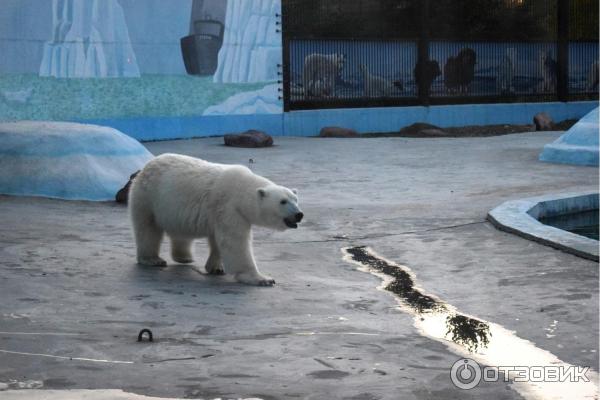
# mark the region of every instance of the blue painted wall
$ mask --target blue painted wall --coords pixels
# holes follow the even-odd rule
[[[264,67],[264,71],[275,71],[278,61],[272,56],[278,45],[274,32],[278,31],[274,18],[280,0],[229,0],[226,5],[220,0],[115,0],[122,9],[129,38],[141,77],[130,78],[59,78],[39,76],[44,46],[53,36],[53,0],[0,0],[0,121],[32,119],[82,121],[112,126],[140,140],[153,140],[217,135],[249,129],[260,129],[275,135],[315,136],[323,126],[334,125],[350,127],[360,132],[395,131],[414,122],[427,122],[444,127],[450,126],[501,123],[530,123],[534,114],[545,110],[556,120],[581,117],[593,108],[594,102],[513,104],[318,110],[283,113],[278,95],[275,72],[263,74],[255,69]],[[194,7],[227,10],[225,37],[226,53],[221,51],[219,73],[214,76],[190,76],[185,73],[179,40],[190,33],[190,22]],[[410,79],[415,50],[414,44],[395,52],[403,56],[389,61],[405,67],[399,77]],[[235,56],[246,51],[241,58],[250,65],[245,74],[231,72],[230,66],[240,66],[240,61]],[[349,69],[355,68],[360,58],[348,48]],[[291,66],[297,77],[301,72],[301,62]],[[583,82],[588,69],[576,70]],[[586,59],[581,64],[589,69],[590,60]],[[259,54],[255,61],[248,62],[250,56]],[[264,32],[257,32],[257,25],[264,27]],[[383,50],[393,53],[391,48],[383,46]],[[111,24],[100,20],[102,27]],[[379,72],[375,64],[372,72]],[[122,21],[110,22],[123,25]]]
[[[317,135],[323,126],[342,126],[354,129],[360,132],[392,132],[416,122],[424,122],[443,127],[449,127],[471,125],[502,124],[531,124],[536,113],[543,111],[549,113],[555,121],[580,118],[592,109],[597,106],[597,102],[571,102],[569,103],[526,103],[504,104],[482,104],[446,106],[381,108],[361,109],[343,109],[289,112],[284,115],[285,134],[306,136]]]
[[[0,121],[29,120],[140,120],[171,118],[184,120],[204,115],[278,114],[282,113],[282,104],[277,91],[277,70],[281,60],[281,38],[276,25],[280,11],[280,0],[52,0],[0,0]],[[216,19],[225,25],[221,43],[213,39],[210,46],[193,34],[201,34],[204,18]],[[184,55],[190,60],[209,60],[216,65],[214,69],[192,70],[188,75],[184,63]],[[182,52],[180,39],[197,39]]]
[[[289,112],[281,114],[225,115],[212,116],[108,119],[75,120],[81,122],[111,126],[139,140],[159,140],[213,136],[253,129],[263,130],[273,135],[300,136],[317,136],[323,126],[341,126],[354,129],[361,133],[376,132],[393,132],[416,122],[426,122],[442,127],[495,124],[531,124],[536,113],[544,111],[550,114],[556,121],[580,118],[597,106],[597,102],[552,103],[459,105],[454,106],[376,108],[320,110]]]
[[[0,73],[38,73],[41,61],[43,45],[51,35],[52,29],[52,2],[44,0],[2,0],[0,6],[0,48],[2,52],[0,59]]]

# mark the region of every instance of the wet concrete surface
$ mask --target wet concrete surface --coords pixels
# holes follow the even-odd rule
[[[33,382],[47,389],[120,389],[144,395],[191,398],[340,399],[521,399],[509,382],[486,383],[466,392],[454,387],[448,376],[453,362],[462,357],[444,344],[423,336],[413,325],[412,316],[399,309],[391,293],[376,289],[382,281],[343,261],[341,249],[350,246],[367,246],[414,271],[417,285],[471,316],[499,324],[569,363],[598,369],[598,264],[497,230],[484,220],[488,211],[504,201],[549,193],[597,190],[598,173],[595,168],[548,164],[536,161],[543,145],[557,138],[561,133],[548,132],[485,138],[445,139],[348,139],[276,138],[276,147],[264,149],[225,148],[221,138],[146,143],[152,153],[175,152],[204,158],[212,162],[241,163],[282,185],[298,188],[305,219],[299,229],[282,233],[256,229],[254,247],[259,268],[278,282],[273,288],[243,286],[226,277],[208,276],[202,271],[208,249],[203,239],[196,242],[196,263],[184,266],[170,262],[167,243],[162,250],[170,265],[164,269],[136,266],[135,251],[125,207],[112,203],[71,202],[36,198],[0,197],[0,351],[0,370],[0,381],[15,389],[19,382]],[[142,328],[152,329],[154,342],[136,342]]]

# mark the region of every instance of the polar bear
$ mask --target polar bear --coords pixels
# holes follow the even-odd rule
[[[253,173],[244,166],[211,163],[200,159],[174,154],[163,154],[148,162],[135,179],[130,192],[129,210],[137,248],[137,260],[140,265],[165,266],[166,262],[158,256],[164,232],[170,237],[172,248],[172,259],[180,263],[193,263],[192,242],[194,238],[207,237],[210,249],[210,253],[205,266],[209,274],[232,274],[238,282],[255,285],[270,286],[276,282],[271,278],[263,275],[257,269],[252,250],[252,226],[256,225],[283,231],[288,228],[296,228],[303,217],[295,190],[288,189]]]
[[[370,73],[368,68],[365,64],[361,64],[359,67],[363,77],[363,85],[364,95],[368,97],[390,97],[398,90],[402,90],[402,84],[400,80],[392,81]]]

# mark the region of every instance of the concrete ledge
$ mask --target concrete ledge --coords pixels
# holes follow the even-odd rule
[[[598,166],[599,160],[599,141],[598,137],[599,115],[599,109],[595,108],[581,119],[569,130],[554,142],[545,146],[543,151],[540,156],[540,161],[590,166]]]
[[[550,195],[506,202],[489,212],[487,219],[497,228],[578,256],[595,261],[599,261],[598,241],[540,223],[537,218],[556,216],[562,214],[593,210],[598,208],[599,200],[598,193],[566,193],[568,194]]]
[[[543,152],[540,156],[540,161],[587,166],[598,166],[599,158],[598,147],[582,146],[556,143],[552,143],[545,146]]]
[[[599,105],[594,101],[563,102],[476,104],[432,106],[428,107],[420,106],[343,109],[328,109],[285,112],[283,118],[284,134],[288,136],[317,136],[322,126],[340,126],[353,129],[360,133],[377,132],[392,132],[416,122],[424,122],[443,127],[453,127],[469,125],[510,124],[531,124],[534,115],[543,111],[549,113],[556,122],[567,119],[579,119]]]
[[[353,129],[360,133],[377,132],[392,132],[416,122],[426,122],[442,127],[452,127],[468,125],[507,124],[530,124],[534,115],[539,112],[546,111],[557,121],[568,119],[579,119],[598,105],[595,101],[580,101],[564,103],[555,102],[541,103],[479,104],[432,106],[363,108],[359,109],[331,109],[287,112],[275,114],[223,115],[210,115],[162,117],[151,116],[79,120],[72,122],[77,122],[112,127],[138,140],[145,141],[180,139],[223,135],[229,133],[241,132],[251,129],[261,130],[273,136],[317,136],[323,126],[340,126]]]
[[[274,136],[283,135],[282,114],[254,114],[244,115],[233,115],[195,116],[169,117],[151,117],[117,118],[82,120],[76,122],[112,127],[140,141],[153,141],[215,136],[222,136],[229,133],[239,133],[251,129],[263,131]]]

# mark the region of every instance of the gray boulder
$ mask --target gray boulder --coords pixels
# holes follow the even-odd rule
[[[120,189],[117,193],[115,197],[115,201],[119,203],[127,204],[128,202],[128,194],[133,181],[140,171],[138,170],[130,176],[129,180],[124,187]]]
[[[544,112],[540,112],[534,116],[533,121],[536,127],[536,131],[544,131],[553,130],[555,129],[555,125],[553,120],[552,119],[548,114]]]
[[[248,148],[252,148],[269,147],[273,145],[273,138],[269,135],[263,132],[255,130],[249,130],[239,134],[228,134],[224,136],[224,143],[226,146]]]
[[[325,127],[320,130],[319,137],[326,138],[354,138],[360,136],[355,130],[347,128],[339,127]]]

